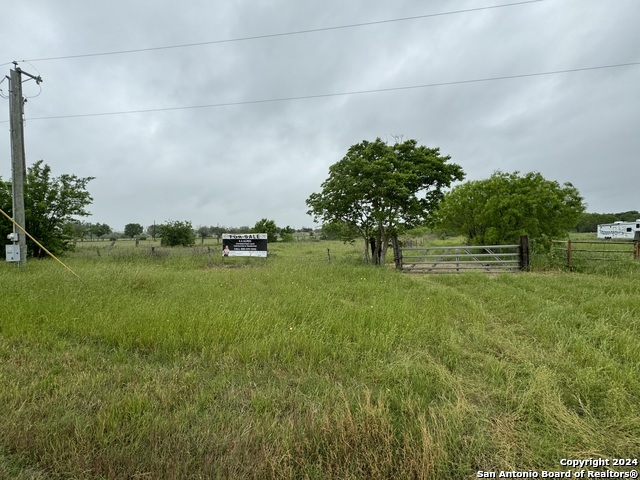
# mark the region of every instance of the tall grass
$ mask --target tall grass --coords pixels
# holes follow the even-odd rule
[[[276,245],[270,258],[229,261],[205,252],[158,255],[120,245],[98,257],[91,246],[64,260],[82,277],[82,283],[52,262],[32,260],[26,270],[0,265],[3,299],[0,305],[0,478],[37,479],[208,478],[471,478],[477,470],[557,469],[560,458],[637,456],[640,445],[640,289],[636,271],[608,274],[533,273],[529,274],[405,276],[391,269],[364,267],[359,246],[317,242]]]

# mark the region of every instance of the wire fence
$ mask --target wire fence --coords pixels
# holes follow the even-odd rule
[[[567,240],[553,240],[554,252],[559,253],[564,257],[566,268],[573,269],[584,262],[619,262],[631,260],[640,260],[640,242],[636,241],[589,241]]]

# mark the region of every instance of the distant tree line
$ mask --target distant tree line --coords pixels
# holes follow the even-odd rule
[[[613,223],[617,221],[633,222],[640,219],[640,212],[634,210],[630,211],[615,213],[584,213],[577,222],[576,229],[579,232],[596,232],[599,224]]]
[[[129,223],[125,225],[123,232],[116,232],[109,225],[102,223],[93,223],[74,220],[69,223],[69,230],[76,241],[93,240],[109,240],[113,241],[123,237],[132,239],[143,240],[150,238],[154,240],[160,239],[162,245],[171,246],[192,246],[199,238],[202,245],[207,238],[215,238],[220,243],[223,233],[267,233],[269,242],[281,241],[288,242],[295,240],[295,233],[300,231],[312,234],[313,228],[304,228],[297,230],[289,226],[278,227],[273,219],[262,218],[252,227],[246,225],[237,227],[217,226],[199,226],[195,229],[189,221],[168,221],[162,224],[156,224],[150,225],[145,228],[139,223]]]
[[[201,226],[196,229],[197,236],[201,239],[202,244],[206,238],[213,237],[220,241],[223,233],[266,233],[268,242],[274,242],[279,240],[285,242],[289,242],[294,240],[294,234],[296,230],[289,226],[283,227],[278,227],[273,219],[262,218],[253,227],[245,226],[237,227],[213,226],[209,227],[205,226]]]
[[[450,158],[440,154],[439,149],[420,146],[414,139],[389,145],[378,138],[373,142],[364,141],[351,147],[343,159],[330,167],[328,179],[321,185],[322,190],[306,199],[310,215],[323,222],[320,238],[347,241],[360,237],[365,243],[365,259],[380,264],[391,241],[410,229],[428,228],[449,234],[464,235],[471,244],[514,243],[519,235],[526,235],[541,245],[570,231],[595,232],[599,224],[640,219],[638,210],[615,213],[586,213],[583,199],[573,184],[550,181],[534,171],[526,174],[495,172],[489,179],[469,181],[450,188],[452,183],[464,179],[461,166],[449,162]],[[211,237],[220,241],[223,233],[267,233],[269,241],[292,241],[298,236],[311,236],[317,234],[310,228],[294,229],[289,226],[279,228],[273,219],[261,218],[253,227],[201,226],[194,229],[190,221],[169,221],[144,227],[139,223],[127,223],[123,232],[116,232],[108,224],[85,222],[77,218],[91,215],[87,208],[93,200],[86,188],[93,178],[64,174],[54,178],[49,166],[40,160],[28,168],[25,186],[25,207],[27,231],[55,255],[72,249],[76,241],[101,239],[114,241],[122,237],[140,240],[150,237],[168,246],[182,245],[189,246]],[[12,182],[0,179],[0,209],[12,216]],[[44,256],[42,249],[29,239],[27,246],[29,256]],[[1,217],[0,232],[5,236],[14,228],[9,220]]]

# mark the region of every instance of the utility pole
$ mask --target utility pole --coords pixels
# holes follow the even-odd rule
[[[24,187],[26,179],[26,166],[24,145],[23,112],[25,101],[22,94],[22,74],[34,79],[38,84],[42,82],[41,77],[29,74],[18,67],[17,62],[13,62],[15,67],[10,72],[10,118],[11,140],[12,178],[13,219],[21,229],[26,230],[24,195]],[[26,236],[23,231],[18,231],[14,223],[13,232],[9,237],[12,242],[19,247],[19,265],[26,268]]]

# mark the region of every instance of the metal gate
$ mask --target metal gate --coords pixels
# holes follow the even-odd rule
[[[459,273],[471,271],[477,271],[490,273],[527,271],[529,267],[529,250],[527,237],[523,237],[519,245],[456,246],[423,247],[419,248],[406,248],[401,250],[399,267],[403,272],[418,273]]]

